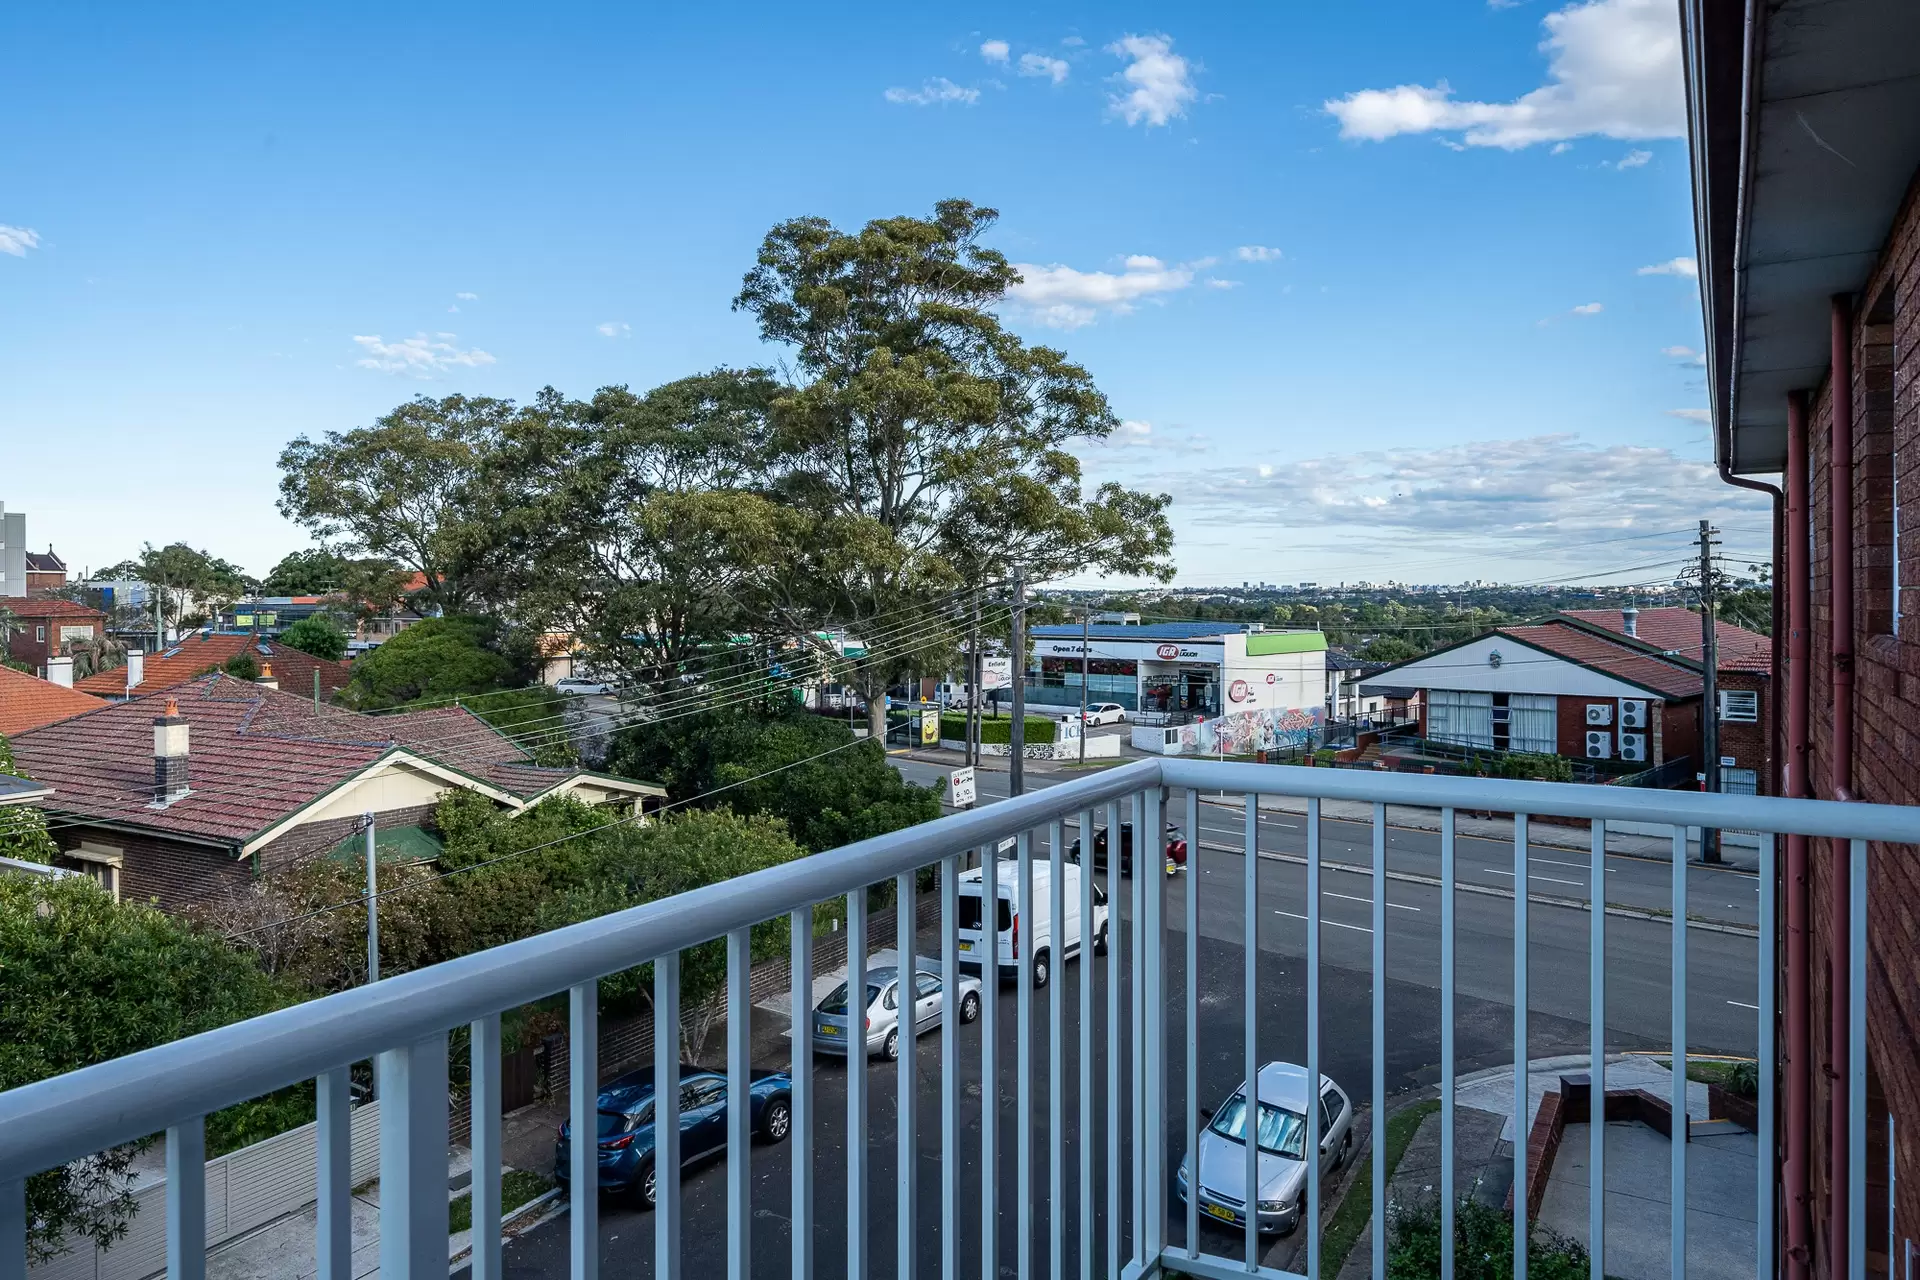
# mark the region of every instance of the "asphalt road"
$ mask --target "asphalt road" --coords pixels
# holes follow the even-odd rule
[[[1001,987],[999,1045],[991,1090],[982,1087],[980,1026],[962,1027],[957,1203],[962,1259],[977,1257],[982,1206],[998,1214],[1000,1266],[1017,1266],[1020,1212],[1030,1215],[1037,1273],[1046,1272],[1048,1126],[1045,998],[1035,998],[1032,1058],[1033,1167],[1025,1198],[1019,1181],[1016,992]],[[1195,872],[1167,881],[1169,1099],[1185,1097],[1186,894],[1198,891],[1198,1092],[1204,1105],[1215,1105],[1242,1081],[1244,1038],[1244,855],[1201,848]],[[1388,881],[1385,1063],[1389,1095],[1436,1080],[1440,1072],[1439,894],[1433,886]],[[1371,876],[1329,869],[1324,877],[1321,989],[1323,1067],[1364,1109],[1371,1095]],[[1456,1069],[1462,1073],[1512,1060],[1513,900],[1463,892],[1457,896]],[[1255,1028],[1260,1059],[1305,1059],[1305,867],[1263,858],[1259,874],[1259,965]],[[1529,1056],[1585,1050],[1588,993],[1586,910],[1535,904],[1529,914]],[[1670,927],[1666,922],[1608,917],[1607,1041],[1614,1050],[1668,1047]],[[1756,944],[1751,938],[1689,928],[1689,1045],[1699,1051],[1752,1052]],[[847,1274],[849,1151],[845,1062],[821,1058],[815,1065],[814,1249],[818,1274]],[[868,1065],[866,1240],[870,1275],[893,1273],[903,1181],[897,1166],[893,1064]],[[942,1164],[939,1035],[922,1037],[918,1055],[915,1253],[922,1274],[939,1267]],[[751,1248],[754,1275],[790,1275],[792,1217],[789,1146],[753,1148]],[[686,1276],[721,1275],[727,1250],[724,1165],[692,1172],[684,1187],[682,1259]],[[1063,1150],[1067,1175],[1067,1265],[1078,1270],[1078,962],[1056,968],[1066,1005]],[[608,1200],[601,1207],[601,1271],[610,1278],[653,1275],[653,1216]],[[563,1215],[512,1244],[505,1255],[509,1277],[564,1277],[568,1272],[567,1219]],[[1094,965],[1095,1168],[1106,1168],[1106,960]],[[756,1011],[755,1066],[785,1067],[790,1052],[780,1015]],[[996,1178],[983,1189],[979,1161],[984,1096],[990,1092],[999,1145]],[[1170,1114],[1166,1138],[1170,1170],[1185,1149],[1184,1114]],[[1413,832],[1394,832],[1391,866],[1422,856]],[[1205,1228],[1207,1250],[1238,1257],[1239,1235]],[[1125,1179],[1137,1166],[1124,1119],[1119,1162]],[[1262,1250],[1267,1265],[1283,1263],[1292,1243],[1274,1240]],[[1104,1268],[1106,1211],[1094,1205],[1096,1248]],[[1283,821],[1261,832],[1277,853],[1291,836]],[[1183,1210],[1170,1209],[1172,1239],[1183,1242]],[[1131,882],[1122,882],[1121,923],[1130,920]],[[1237,817],[1222,815],[1218,833],[1238,835]],[[1217,823],[1203,819],[1204,836],[1212,844]],[[1129,1065],[1122,1054],[1123,1115]],[[1340,856],[1328,833],[1327,857]]]

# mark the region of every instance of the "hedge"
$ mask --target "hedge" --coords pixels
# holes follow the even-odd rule
[[[1025,741],[1030,744],[1056,742],[1058,735],[1058,721],[1048,717],[1029,715],[1026,720]],[[982,743],[1003,744],[1010,742],[1011,719],[1007,718],[994,719],[990,714],[983,714],[980,723],[980,739]],[[941,718],[941,735],[943,739],[964,741],[967,735],[966,718],[963,714],[944,713]]]

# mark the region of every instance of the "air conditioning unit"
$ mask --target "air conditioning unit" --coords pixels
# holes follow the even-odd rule
[[[1609,758],[1612,753],[1612,733],[1605,731],[1589,731],[1586,735],[1586,758],[1599,759]],[[1594,709],[1590,707],[1589,713]]]
[[[1647,725],[1647,702],[1643,700],[1621,700],[1620,705],[1620,724],[1623,729],[1645,729]]]
[[[1586,724],[1591,725],[1608,725],[1612,724],[1613,710],[1611,704],[1587,704],[1586,709]]]
[[[1638,733],[1623,733],[1619,736],[1620,757],[1623,761],[1634,762],[1644,762],[1646,758],[1646,735]]]

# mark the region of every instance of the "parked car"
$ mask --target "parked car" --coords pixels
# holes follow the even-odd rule
[[[958,886],[960,964],[967,968],[987,969],[989,948],[993,949],[996,977],[1016,977],[1022,945],[1032,947],[1032,980],[1035,988],[1047,987],[1056,946],[1061,960],[1080,954],[1085,934],[1090,931],[1095,954],[1105,954],[1109,933],[1109,910],[1106,896],[1097,883],[1092,886],[1095,919],[1084,929],[1080,908],[1080,866],[1063,861],[1065,919],[1057,930],[1051,916],[1051,865],[1037,858],[1032,865],[1033,904],[1022,903],[1018,861],[1003,859],[997,863],[999,882],[996,909],[996,943],[986,940],[982,867],[962,873]]]
[[[1308,1071],[1294,1063],[1270,1062],[1260,1067],[1256,1210],[1260,1233],[1290,1233],[1304,1220],[1306,1205]],[[1199,1136],[1197,1189],[1192,1152],[1183,1157],[1175,1178],[1175,1194],[1184,1203],[1187,1195],[1197,1195],[1200,1214],[1244,1231],[1247,1196],[1245,1185],[1246,1083],[1240,1088],[1216,1110],[1206,1113],[1211,1121]],[[1352,1158],[1352,1103],[1331,1079],[1322,1074],[1317,1101],[1321,1109],[1321,1176],[1323,1181]]]
[[[1126,709],[1120,704],[1112,702],[1089,704],[1084,713],[1084,721],[1087,726],[1097,726],[1112,723],[1124,723],[1128,717]]]
[[[604,1086],[597,1097],[599,1191],[629,1194],[644,1208],[656,1204],[653,1067],[649,1066],[621,1077]],[[725,1155],[728,1124],[728,1082],[726,1076],[683,1065],[679,1109],[682,1170]],[[791,1077],[776,1071],[753,1080],[749,1087],[752,1130],[758,1140],[769,1143],[783,1142],[792,1128]],[[570,1190],[570,1123],[560,1126],[555,1157],[555,1175],[564,1192]]]
[[[1164,861],[1169,872],[1185,867],[1188,855],[1188,845],[1185,836],[1176,825],[1169,823],[1165,829]],[[1120,826],[1120,869],[1124,877],[1132,874],[1133,826],[1132,822],[1122,822]],[[1108,849],[1108,829],[1103,827],[1096,830],[1093,840],[1092,865],[1097,872],[1105,869]],[[1082,861],[1082,841],[1076,838],[1065,854],[1067,860],[1076,864]]]
[[[591,677],[581,676],[570,676],[558,680],[553,687],[556,692],[567,695],[604,695],[611,693],[611,686],[605,682]]]
[[[913,1037],[940,1026],[946,1010],[949,992],[938,961],[923,957],[917,959],[910,996],[902,990],[898,965],[877,966],[867,970],[863,1026],[866,1054],[897,1060],[901,1052],[901,1009],[903,1001],[912,1004]],[[849,1055],[854,1036],[848,1009],[848,983],[842,982],[814,1008],[811,1042],[816,1052]],[[981,1006],[980,981],[962,974],[952,988],[957,992],[960,1021],[969,1024],[978,1018]]]

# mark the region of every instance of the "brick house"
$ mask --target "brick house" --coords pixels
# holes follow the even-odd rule
[[[1715,627],[1717,699],[1722,791],[1768,795],[1776,793],[1772,736],[1774,648],[1771,638],[1717,618]],[[1680,607],[1630,608],[1623,610],[1566,610],[1557,615],[1582,627],[1598,630],[1698,668],[1702,646],[1700,614]]]
[[[328,700],[349,682],[349,669],[345,664],[318,658],[274,640],[261,639],[249,634],[223,634],[199,632],[190,634],[156,654],[130,655],[125,666],[92,675],[75,683],[81,691],[108,698],[124,698],[166,689],[208,673],[243,655],[261,669],[270,668],[282,691],[312,697],[317,676],[321,700]]]
[[[40,597],[0,600],[0,607],[12,614],[11,620],[0,624],[0,630],[6,633],[7,651],[12,658],[45,674],[49,658],[70,654],[73,641],[102,637],[105,632],[106,615],[99,610],[64,600]]]
[[[1421,735],[1437,741],[1490,750],[1548,754],[1653,767],[1697,752],[1703,682],[1697,669],[1672,657],[1573,623],[1558,620],[1536,625],[1503,628],[1375,672],[1364,688],[1387,685],[1415,690]]]
[[[1920,6],[1895,0],[1779,0],[1759,8],[1726,0],[1689,0],[1681,5],[1713,445],[1722,479],[1770,495],[1775,512],[1775,634],[1786,638],[1781,693],[1771,726],[1784,796],[1920,805],[1920,413],[1920,33]],[[1791,1277],[1909,1272],[1920,1243],[1920,895],[1920,869],[1911,850],[1870,846],[1867,870],[1866,1063],[1853,1062],[1844,1013],[1853,994],[1846,952],[1853,921],[1847,850],[1825,840],[1785,840],[1778,925],[1784,1069],[1776,1156],[1784,1169],[1779,1228]],[[1866,1256],[1852,1258],[1843,1209],[1853,1147],[1847,1119],[1855,1066],[1866,1069]],[[1888,1257],[1888,1118],[1898,1131],[1895,1257]]]
[[[50,547],[46,553],[26,552],[24,558],[27,595],[32,595],[65,587],[69,575],[66,564]]]
[[[373,716],[314,705],[311,698],[217,675],[120,701],[16,736],[11,743],[20,769],[55,790],[45,807],[66,862],[93,875],[118,895],[174,909],[246,888],[253,876],[338,850],[352,855],[364,812],[374,812],[381,848],[429,858],[438,841],[431,822],[439,799],[454,788],[472,791],[513,812],[558,794],[632,810],[657,803],[665,792],[652,785],[575,769],[542,767],[511,741],[465,709],[446,708]]]

